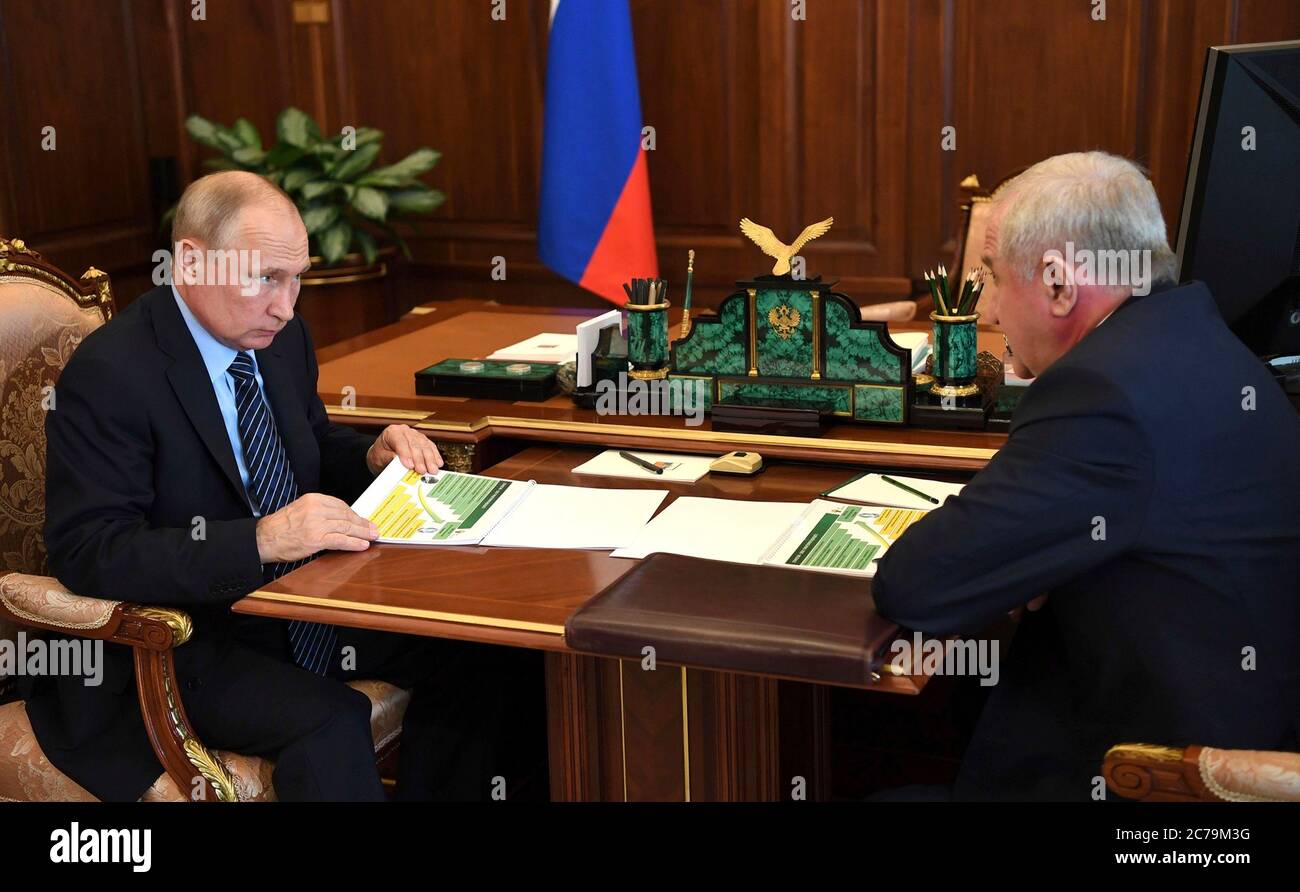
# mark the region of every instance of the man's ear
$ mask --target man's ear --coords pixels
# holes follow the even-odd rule
[[[174,246],[175,254],[175,263],[178,274],[178,281],[191,285],[201,284],[205,283],[206,263],[206,251],[202,244],[194,240],[186,238],[176,242]]]
[[[1064,318],[1072,312],[1078,300],[1078,285],[1072,270],[1066,264],[1065,258],[1057,251],[1049,251],[1044,256],[1041,279],[1039,284],[1040,292],[1047,302],[1050,315],[1057,318]]]

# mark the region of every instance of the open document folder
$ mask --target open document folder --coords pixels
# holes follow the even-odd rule
[[[405,468],[396,457],[352,506],[355,512],[377,524],[380,542],[429,545],[485,545],[543,548],[610,549],[625,546],[639,534],[667,495],[667,490],[594,489],[541,484],[446,471],[423,475]]]
[[[642,558],[653,553],[671,553],[746,564],[764,564],[866,577],[874,576],[876,564],[894,541],[912,524],[925,515],[924,511],[874,506],[843,505],[819,499],[809,504],[680,497],[650,522],[630,546],[612,552],[614,557]]]

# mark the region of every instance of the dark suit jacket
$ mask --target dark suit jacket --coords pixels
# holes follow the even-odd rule
[[[958,798],[1087,799],[1107,747],[1120,742],[1295,749],[1300,721],[1300,418],[1262,365],[1226,328],[1206,287],[1196,283],[1130,299],[1030,386],[1015,414],[1008,442],[960,495],[913,526],[882,561],[872,589],[882,614],[925,632],[972,634],[1038,595],[1051,594],[1043,610],[1025,614],[965,757],[954,792]]]
[[[54,411],[47,413],[46,543],[51,571],[69,590],[85,596],[183,608],[194,618],[194,637],[175,652],[176,671],[182,687],[199,676],[230,643],[237,624],[248,620],[230,613],[231,604],[263,583],[253,516],[205,366],[168,285],[150,291],[80,344],[56,386]],[[27,709],[39,742],[53,764],[101,798],[133,800],[162,773],[140,721],[130,648],[107,644],[103,685],[87,688],[79,678],[41,679],[26,684]],[[301,494],[320,490],[351,501],[371,481],[364,457],[374,439],[330,423],[317,393],[317,366],[310,336],[300,317],[295,317],[265,350],[255,351],[264,388]],[[203,518],[203,536],[196,535],[195,519]]]

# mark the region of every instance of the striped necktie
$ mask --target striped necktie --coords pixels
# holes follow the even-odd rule
[[[273,418],[256,381],[254,364],[248,353],[240,351],[227,370],[234,380],[239,432],[249,478],[248,491],[263,518],[298,498],[298,488]],[[337,642],[337,629],[331,625],[292,620],[288,622],[290,643],[296,664],[317,674],[325,674]],[[308,562],[313,556],[290,562],[279,562],[263,568],[269,580],[277,578]]]

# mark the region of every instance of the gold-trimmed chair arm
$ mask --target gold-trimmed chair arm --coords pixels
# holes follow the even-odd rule
[[[1194,745],[1184,748],[1132,743],[1113,746],[1104,757],[1103,774],[1110,789],[1123,797],[1148,801],[1300,801],[1300,753],[1273,751],[1228,750]]]
[[[126,645],[133,649],[137,690],[145,728],[156,755],[178,789],[185,791],[194,799],[209,801],[236,801],[238,793],[229,771],[195,736],[178,693],[172,650],[188,641],[193,631],[191,618],[181,610],[130,604],[75,595],[52,577],[12,573],[0,577],[0,615],[22,626]]]
[[[1184,749],[1141,743],[1126,743],[1113,746],[1105,755],[1103,761],[1103,775],[1110,790],[1126,798],[1148,801],[1216,801],[1200,780],[1195,754],[1200,748],[1195,746]]]
[[[0,578],[0,614],[23,626],[156,650],[165,650],[185,643],[192,632],[192,622],[186,613],[175,609],[139,606],[73,594],[54,577],[10,573]]]

